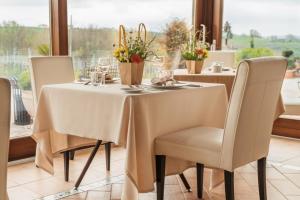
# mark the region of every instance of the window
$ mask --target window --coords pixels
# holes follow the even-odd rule
[[[25,136],[31,133],[30,126],[32,122],[33,110],[33,98],[31,90],[29,67],[30,62],[28,57],[38,55],[49,55],[49,48],[50,44],[49,33],[49,0],[30,1],[16,0],[1,0],[0,3],[0,76],[9,77],[13,84],[12,96],[12,115],[11,138],[13,138]]]
[[[239,61],[244,58],[273,55],[282,55],[288,58],[289,64],[284,83],[282,92],[285,104],[298,104],[300,107],[300,30],[299,26],[300,22],[300,15],[299,11],[300,7],[299,1],[295,0],[288,0],[284,1],[278,0],[225,0],[224,16],[223,49],[232,49],[236,50],[236,60]]]
[[[192,14],[193,0],[167,0],[163,1],[153,0],[129,0],[125,1],[119,0],[68,0],[69,28],[69,48],[74,60],[77,78],[88,75],[87,70],[96,66],[99,58],[104,57],[112,56],[113,44],[117,42],[117,35],[118,27],[121,23],[126,27],[127,31],[137,29],[138,24],[143,22],[150,32],[148,40],[155,35],[156,39],[153,45],[158,52],[158,57],[164,54],[161,43],[162,37],[162,33],[165,29],[167,23],[177,20],[184,21],[189,29],[192,23]],[[144,76],[151,76],[154,72],[153,64],[147,62],[144,71]]]

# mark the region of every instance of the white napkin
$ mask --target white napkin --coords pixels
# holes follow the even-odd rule
[[[165,76],[163,77],[156,77],[151,79],[151,83],[157,85],[172,85],[177,82],[170,76]]]

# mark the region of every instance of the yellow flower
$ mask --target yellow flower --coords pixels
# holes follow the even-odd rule
[[[128,49],[127,49],[123,47],[119,47],[115,49],[113,53],[113,56],[117,58],[120,62],[127,62],[128,60]]]
[[[203,58],[207,58],[208,56],[208,52],[205,48],[203,51]]]

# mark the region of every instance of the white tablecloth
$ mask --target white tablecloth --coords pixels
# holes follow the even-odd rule
[[[187,128],[198,126],[209,126],[223,128],[228,103],[225,85],[204,83],[200,84],[204,87],[189,87],[173,90],[156,91],[151,90],[138,94],[130,94],[126,93],[120,89],[120,85],[110,85],[106,87],[96,87],[69,83],[71,84],[48,85],[42,89],[36,115],[32,137],[37,141],[37,154],[36,161],[37,165],[49,172],[53,173],[53,154],[76,145],[80,145],[80,142],[71,144],[67,134],[80,137],[110,141],[126,147],[125,181],[122,199],[132,200],[137,199],[138,192],[146,192],[153,191],[155,179],[154,144],[155,138],[160,135]],[[189,167],[194,166],[194,163],[177,160],[173,158],[167,158],[166,174],[172,174],[181,172]],[[92,142],[88,140],[83,142]]]

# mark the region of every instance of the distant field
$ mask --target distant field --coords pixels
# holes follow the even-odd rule
[[[294,56],[300,57],[300,38],[286,39],[285,38],[281,39],[274,37],[263,37],[261,38],[255,38],[255,48],[269,48],[273,50],[276,55],[281,55],[282,50],[293,50],[294,52]],[[229,40],[229,47],[231,47],[234,49],[250,48],[250,37],[246,35],[234,35],[233,39]]]

